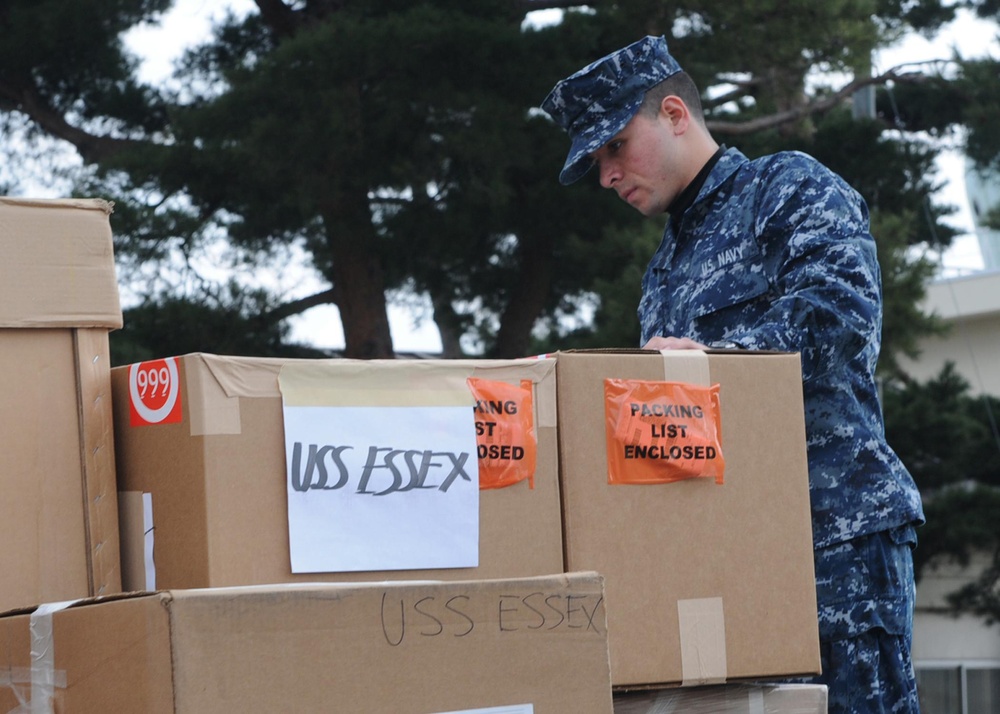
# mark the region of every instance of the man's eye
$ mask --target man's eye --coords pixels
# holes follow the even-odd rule
[[[615,139],[608,143],[607,146],[612,152],[616,152],[620,149],[623,144],[623,140],[619,140]]]

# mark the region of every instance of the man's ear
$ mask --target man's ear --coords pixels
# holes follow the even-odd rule
[[[662,99],[660,109],[660,114],[669,121],[673,127],[675,132],[679,132],[683,133],[687,128],[690,121],[690,111],[682,99],[675,95],[668,95]]]

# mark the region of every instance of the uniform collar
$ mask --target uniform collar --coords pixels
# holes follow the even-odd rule
[[[721,145],[705,164],[696,176],[675,199],[667,208],[667,212],[675,221],[693,203],[712,169],[726,151],[725,145]]]
[[[670,207],[669,211],[670,217],[665,226],[662,241],[653,259],[660,266],[669,265],[672,260],[680,230],[680,223],[688,208],[696,204],[699,196],[708,196],[715,192],[727,179],[749,161],[745,155],[735,148],[728,148],[723,145],[709,160],[697,176]],[[682,207],[680,198],[688,196],[690,191],[690,195]]]
[[[736,148],[727,148],[724,144],[709,160],[693,181],[671,205],[668,210],[671,217],[670,223],[676,226],[680,221],[686,210],[696,203],[699,195],[712,193],[734,173],[750,160]]]

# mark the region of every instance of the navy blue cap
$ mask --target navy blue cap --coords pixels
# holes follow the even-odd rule
[[[571,137],[571,147],[558,179],[564,186],[579,180],[591,167],[590,154],[606,144],[627,125],[637,112],[647,90],[682,70],[676,60],[669,54],[665,37],[648,36],[590,64],[555,85],[540,107]]]

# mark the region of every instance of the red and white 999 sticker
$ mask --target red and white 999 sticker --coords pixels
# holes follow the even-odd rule
[[[129,386],[130,420],[131,426],[138,426],[167,423],[177,423],[182,421],[179,373],[177,358],[166,358],[133,364],[129,368]]]

